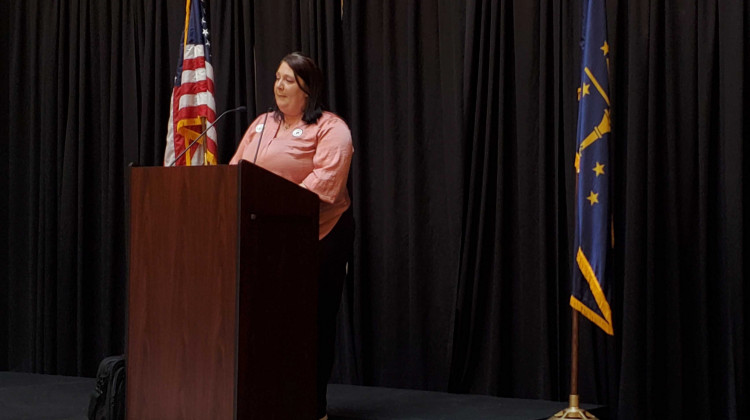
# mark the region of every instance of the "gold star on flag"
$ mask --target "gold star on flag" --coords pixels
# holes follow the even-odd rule
[[[597,177],[604,174],[604,167],[605,165],[598,162],[597,161],[595,168],[593,168],[593,170],[596,174]]]
[[[583,83],[582,97],[587,95],[590,94],[590,84]]]
[[[589,200],[592,206],[597,203],[598,203],[598,193],[593,193],[595,192],[591,191],[589,197],[588,195],[587,200]]]
[[[606,56],[607,56],[609,51],[609,47],[607,42],[605,39],[604,45],[601,47],[600,48],[603,52],[605,57]]]

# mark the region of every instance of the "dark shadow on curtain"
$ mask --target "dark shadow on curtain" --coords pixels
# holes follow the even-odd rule
[[[576,105],[565,92],[576,91],[564,67],[576,64],[575,48],[566,46],[561,36],[576,23],[563,19],[560,5],[552,2],[546,4],[496,1],[471,1],[467,3],[463,96],[465,102],[464,123],[469,153],[465,162],[467,200],[465,204],[458,305],[451,382],[451,389],[458,392],[476,392],[530,398],[559,398],[561,369],[568,364],[560,358],[566,351],[560,348],[566,337],[564,323],[570,319],[560,292],[568,277],[568,218],[566,197],[569,185],[565,172],[573,163],[565,161],[567,127],[563,112],[565,106]]]
[[[679,418],[683,417],[740,418],[747,417],[747,371],[746,324],[741,314],[747,314],[744,262],[746,229],[743,224],[743,205],[747,196],[742,178],[747,169],[743,142],[747,135],[748,95],[739,87],[747,84],[749,8],[746,2],[701,1],[688,7],[660,2],[618,5],[616,17],[618,64],[614,66],[618,113],[615,120],[616,148],[621,175],[616,188],[620,198],[616,281],[623,288],[617,305],[622,308],[621,347],[619,394],[619,417]],[[658,398],[655,390],[665,390],[665,398]]]
[[[357,221],[353,281],[348,284],[341,314],[340,345],[351,359],[339,360],[334,380],[385,386],[447,389],[455,299],[462,193],[462,144],[460,126],[460,53],[462,8],[454,2],[385,1],[381,2],[346,2],[344,16],[345,61],[349,123],[352,129],[355,151],[352,170],[355,217]]]

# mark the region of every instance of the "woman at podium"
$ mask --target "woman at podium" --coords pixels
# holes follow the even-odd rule
[[[271,111],[258,116],[245,133],[230,164],[237,164],[241,159],[252,162],[317,194],[320,200],[319,245],[318,338],[318,418],[326,418],[326,390],[332,367],[334,355],[336,317],[340,303],[348,262],[352,252],[354,229],[350,197],[346,186],[353,150],[351,134],[347,124],[337,115],[323,110],[322,97],[324,80],[322,72],[311,58],[296,52],[283,58],[276,72],[274,87],[275,103]]]

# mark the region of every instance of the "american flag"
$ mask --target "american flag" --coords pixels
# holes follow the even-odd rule
[[[217,137],[215,129],[211,127],[216,118],[214,94],[214,78],[211,60],[207,10],[206,0],[186,0],[186,13],[184,29],[180,47],[180,54],[172,94],[164,162],[164,166],[177,165],[196,165],[217,164]],[[212,128],[175,163],[174,158],[180,155],[207,127]]]
[[[611,241],[610,230],[609,191],[611,169],[608,144],[611,130],[609,87],[609,47],[607,40],[605,0],[587,0],[585,4],[583,34],[583,48],[581,72],[581,85],[579,89],[579,106],[577,146],[575,165],[577,171],[575,244],[574,269],[570,305],[609,334],[613,335],[612,315],[609,303],[612,288],[606,270],[607,256]]]

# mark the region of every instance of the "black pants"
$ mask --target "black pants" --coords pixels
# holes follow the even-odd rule
[[[351,260],[354,235],[354,221],[351,206],[341,217],[330,233],[319,242],[319,272],[318,311],[318,345],[317,384],[318,418],[325,416],[327,407],[327,384],[330,378],[334,359],[334,352],[336,333],[336,319],[341,300],[344,282],[346,278],[347,263]]]

